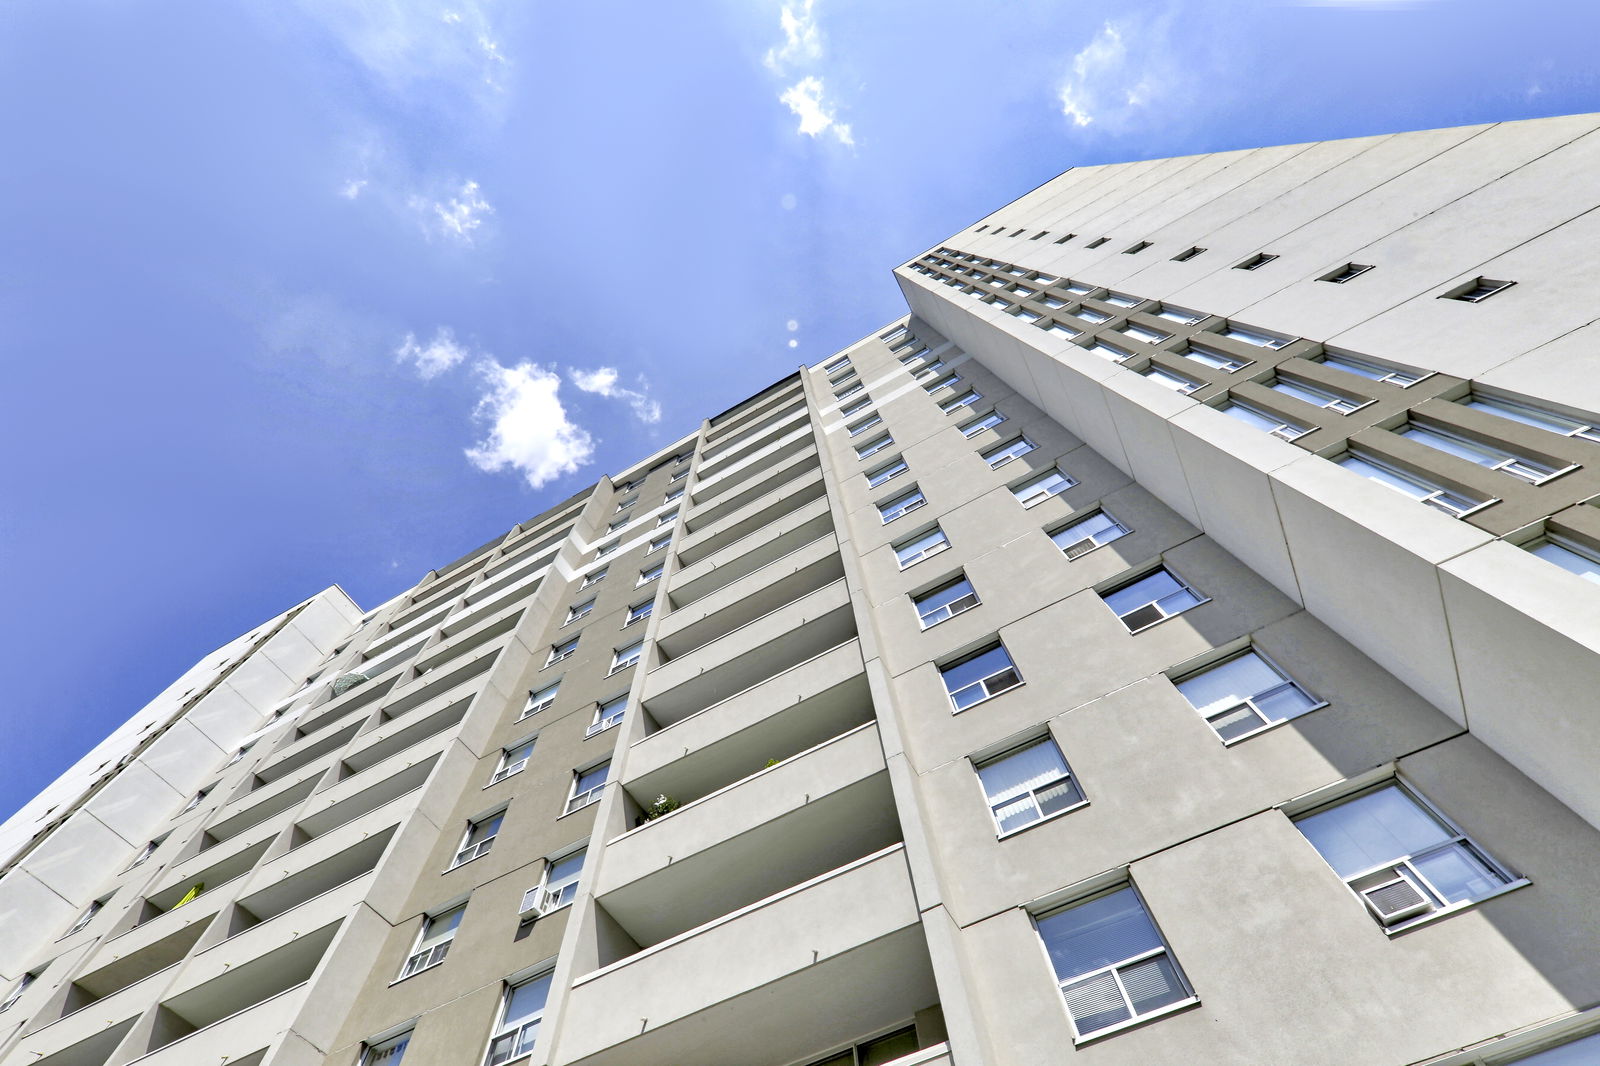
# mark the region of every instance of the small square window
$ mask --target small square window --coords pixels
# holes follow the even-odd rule
[[[397,979],[403,979],[444,962],[467,905],[463,904],[443,912],[425,917],[416,942]]]
[[[888,500],[882,501],[876,504],[883,524],[888,524],[925,505],[927,500],[919,488],[914,487]]]
[[[676,501],[684,496],[685,492],[685,488],[677,488],[667,493],[663,499],[663,503],[671,503]]]
[[[1204,253],[1208,249],[1198,246],[1192,246],[1172,257],[1172,261],[1181,262],[1186,262]]]
[[[1337,284],[1344,284],[1373,269],[1373,265],[1348,263],[1335,270],[1322,276],[1317,280]]]
[[[870,441],[855,448],[858,459],[863,460],[878,452],[894,443],[892,436],[888,433],[884,433]]]
[[[540,884],[525,894],[521,910],[525,914],[530,912],[543,916],[569,904],[574,900],[584,864],[585,852],[581,850],[575,853],[546,861]]]
[[[653,611],[654,600],[650,599],[634,605],[630,608],[624,625],[631,625],[650,617]]]
[[[1074,560],[1105,544],[1128,534],[1130,530],[1107,512],[1102,510],[1076,520],[1062,527],[1051,535],[1052,542],[1061,549],[1068,560]]]
[[[587,771],[575,771],[569,799],[566,805],[566,813],[571,813],[598,800],[601,796],[609,773],[609,761]]]
[[[553,974],[547,973],[538,977],[506,988],[500,1011],[500,1019],[495,1028],[483,1066],[497,1066],[532,1054],[536,1046]]]
[[[949,541],[940,527],[934,528],[893,546],[900,569],[903,570],[949,547]]]
[[[454,869],[480,857],[491,850],[504,818],[504,811],[468,823],[466,830],[456,853],[449,868]]]
[[[912,597],[922,629],[927,629],[981,604],[981,602],[969,581],[964,574],[925,593]]]
[[[588,588],[604,580],[608,571],[608,567],[602,567],[586,574],[579,586],[582,589]]]
[[[664,549],[670,545],[672,538],[672,533],[667,533],[649,542],[646,554],[650,554],[660,550]]]
[[[1085,797],[1054,740],[1046,737],[1025,744],[977,764],[975,768],[989,803],[998,831],[1002,836],[1054,814],[1077,807],[1085,802]]]
[[[562,642],[552,645],[545,667],[548,667],[569,657],[575,653],[581,634]]]
[[[597,704],[594,719],[586,730],[585,737],[595,735],[620,723],[625,715],[628,699],[626,692],[609,700]]]
[[[559,680],[541,688],[530,691],[527,701],[518,719],[525,718],[544,710],[552,706],[559,691],[561,682]]]
[[[1483,277],[1478,277],[1467,283],[1449,291],[1440,297],[1465,302],[1480,302],[1514,285],[1514,281],[1496,280]]]
[[[839,409],[839,415],[844,418],[848,418],[860,413],[871,406],[872,400],[867,397],[863,398]]]
[[[497,768],[491,776],[489,784],[495,784],[525,769],[535,745],[535,741],[531,739],[524,742],[502,749]]]
[[[908,470],[908,465],[902,457],[896,457],[887,463],[866,472],[869,488],[879,487]]]
[[[1175,681],[1176,687],[1226,744],[1325,705],[1310,695],[1296,682],[1257,651],[1252,649]]]
[[[602,558],[614,552],[618,549],[620,541],[613,541],[598,547],[596,558]]]
[[[839,356],[823,365],[823,370],[827,373],[831,374],[847,366],[851,365],[851,359],[847,356]]]
[[[613,533],[623,528],[629,524],[632,519],[628,517],[624,517],[608,524],[607,529],[607,533]]]
[[[669,483],[681,480],[687,477],[690,471],[686,468],[673,473],[669,479]]]
[[[955,397],[942,401],[939,405],[940,409],[947,414],[954,413],[982,399],[982,394],[973,389],[968,389],[967,391]]]
[[[1109,242],[1110,238],[1104,236],[1091,241],[1086,248],[1093,249],[1100,247]]]
[[[638,579],[636,583],[636,587],[642,586],[661,577],[664,570],[664,563],[659,563],[640,571]]]
[[[402,1060],[413,1034],[409,1031],[401,1035],[367,1044],[360,1060],[360,1066],[400,1066]]]
[[[1207,601],[1174,574],[1163,567],[1103,595],[1103,599],[1131,633],[1137,633]]]
[[[636,493],[618,502],[614,511],[619,513],[636,504],[639,498]]]
[[[998,469],[1019,457],[1037,449],[1037,445],[1025,436],[1020,435],[982,452],[981,456],[992,469]]]
[[[592,598],[580,603],[570,606],[567,616],[562,624],[565,625],[583,618],[592,612],[596,600]]]
[[[852,437],[858,436],[866,430],[882,423],[882,417],[874,410],[866,417],[847,427],[848,435]]]
[[[1032,507],[1053,496],[1059,495],[1077,484],[1075,480],[1057,467],[1053,467],[1012,486],[1010,490],[1016,499],[1025,507]]]
[[[1140,241],[1123,250],[1123,254],[1136,254],[1143,251],[1151,246],[1151,242],[1147,241]]]
[[[625,647],[614,650],[614,656],[609,672],[614,673],[635,665],[639,661],[642,651],[642,641],[637,641]]]
[[[1006,416],[996,410],[992,410],[986,414],[962,424],[959,428],[965,437],[970,438],[975,436],[984,430],[992,428],[1006,421]]]
[[[1235,269],[1247,270],[1256,270],[1278,258],[1276,254],[1260,252],[1253,255],[1235,265]]]
[[[667,525],[676,521],[679,515],[678,509],[672,509],[659,515],[656,522],[656,527]]]
[[[940,672],[955,711],[960,712],[1021,685],[1023,681],[1013,664],[1003,644],[997,641],[991,645],[940,667]]]

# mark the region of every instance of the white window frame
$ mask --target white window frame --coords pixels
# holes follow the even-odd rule
[[[458,930],[467,904],[461,903],[432,914],[424,915],[418,934],[397,978],[397,982],[438,966],[445,960]],[[451,915],[457,916],[446,937],[431,944],[427,943],[430,931],[436,922]]]
[[[1140,574],[1136,577],[1106,590],[1102,595],[1102,599],[1132,587],[1163,572],[1178,585],[1179,589],[1128,609],[1118,615],[1107,599],[1107,605],[1128,630],[1130,635],[1137,634],[1210,601],[1209,597],[1204,596],[1167,565],[1163,564]],[[1163,601],[1177,597],[1181,592],[1193,597],[1195,601],[1174,611],[1163,605]],[[1129,622],[1129,618],[1153,607],[1159,612],[1159,616],[1135,625]]]
[[[1466,408],[1483,411],[1495,417],[1540,429],[1559,436],[1583,439],[1600,444],[1600,418],[1587,423],[1578,418],[1514,401],[1473,393],[1459,402]]]
[[[405,1051],[414,1034],[414,1030],[409,1029],[397,1035],[364,1043],[362,1055],[359,1061],[360,1066],[398,1066],[402,1062]]]
[[[1171,339],[1172,335],[1132,321],[1128,321],[1113,331],[1121,335],[1142,343],[1154,345]]]
[[[579,587],[580,591],[588,588],[604,580],[609,570],[609,566],[604,566],[588,573],[584,577]]]
[[[1338,352],[1325,352],[1322,360],[1322,364],[1366,379],[1395,385],[1401,388],[1408,388],[1432,376],[1432,371],[1415,372],[1385,366],[1368,360]]]
[[[518,721],[551,707],[560,691],[561,678],[554,682],[536,689],[529,689],[527,702],[519,716]]]
[[[638,588],[650,583],[660,578],[664,572],[664,562],[641,570],[635,587]]]
[[[1479,500],[1433,482],[1420,475],[1405,471],[1364,451],[1351,448],[1333,461],[1356,475],[1461,520],[1499,501],[1495,496]],[[1375,477],[1360,470],[1363,465],[1387,477]],[[1410,486],[1415,492],[1405,490],[1401,485]]]
[[[1558,468],[1515,452],[1505,445],[1485,443],[1442,428],[1409,421],[1394,431],[1397,435],[1444,454],[1456,457],[1488,469],[1502,472],[1530,484],[1541,485],[1579,468],[1575,463]],[[1455,450],[1430,442],[1429,438],[1458,445],[1461,451]],[[1478,453],[1479,458],[1473,458],[1470,453]]]
[[[1060,468],[1059,463],[1053,465],[1009,486],[1009,490],[1017,501],[1026,509],[1037,505],[1048,499],[1061,495],[1078,484],[1077,480]],[[1060,485],[1050,489],[1040,488],[1053,476],[1058,476],[1064,480]]]
[[[628,704],[627,692],[604,701],[597,701],[594,721],[586,728],[585,737],[590,737],[620,724],[626,712]]]
[[[1308,404],[1343,415],[1349,415],[1376,402],[1372,399],[1354,399],[1337,394],[1321,386],[1314,386],[1292,378],[1285,378],[1281,374],[1267,387],[1277,392]]]
[[[596,602],[596,598],[592,597],[579,603],[570,605],[567,616],[562,624],[563,627],[583,618],[592,612]]]
[[[87,927],[104,907],[104,901],[96,899],[92,901],[68,929],[63,937],[71,936]]]
[[[1176,354],[1207,367],[1232,374],[1253,364],[1253,360],[1243,359],[1192,341]]]
[[[576,651],[581,634],[577,634],[568,640],[555,643],[551,647],[549,656],[543,668],[547,668],[572,656]]]
[[[536,738],[529,738],[502,748],[499,762],[488,784],[493,785],[522,771],[526,766],[536,745]],[[515,756],[525,748],[527,752],[519,757]]]
[[[571,814],[599,800],[604,789],[610,782],[609,770],[610,762],[608,760],[591,766],[586,770],[574,771],[569,789],[569,794],[564,813]],[[580,793],[576,788],[583,777],[602,768],[606,768],[606,776],[604,780]]]
[[[667,493],[663,500],[664,504],[674,502],[684,496],[686,490],[683,488],[678,488]],[[683,471],[684,475],[687,476],[687,471]]]
[[[913,485],[898,495],[875,504],[881,519],[882,524],[886,525],[926,505],[927,501],[925,495],[919,486]]]
[[[1286,442],[1292,442],[1309,433],[1317,427],[1306,427],[1285,420],[1251,404],[1230,397],[1215,408],[1221,413],[1252,428],[1257,429]],[[1236,410],[1243,413],[1245,417],[1229,414]]]
[[[980,455],[992,470],[997,470],[1019,457],[1037,449],[1038,445],[1024,434],[1020,434],[1010,440],[1002,442],[980,453]]]
[[[30,986],[38,979],[34,972],[25,972],[19,979],[17,983],[4,999],[0,1001],[0,1013],[4,1013],[17,1003]]]
[[[883,420],[880,414],[875,409],[865,418],[852,425],[846,426],[849,437],[855,437],[873,427],[882,424]]]
[[[893,445],[894,441],[891,433],[886,432],[879,437],[855,448],[856,453],[859,461],[863,461],[884,448]]]
[[[998,754],[971,761],[972,768],[994,821],[997,837],[1002,839],[1085,806],[1089,802],[1081,785],[1052,734],[1047,734],[1009,746]],[[1063,769],[1060,775],[1031,785],[1024,791],[997,801],[981,777],[984,770],[998,765],[1033,748],[1050,744],[1060,759]],[[1035,818],[1009,829],[1002,827],[999,808],[1017,803],[1024,795],[1031,800]],[[1077,798],[1057,810],[1046,813],[1039,799],[1040,794],[1065,783],[1072,786]]]
[[[1369,788],[1361,789],[1294,816],[1297,830],[1301,822],[1392,787],[1440,825],[1446,839],[1420,852],[1405,854],[1348,875],[1340,874],[1307,836],[1306,841],[1345,884],[1373,920],[1389,935],[1437,917],[1463,910],[1530,882],[1504,866],[1460,829],[1421,793],[1409,786],[1400,776],[1394,776]],[[1417,865],[1417,861],[1452,848],[1461,848],[1501,882],[1497,888],[1478,896],[1451,903]],[[1385,915],[1374,895],[1393,888],[1418,893],[1423,903]]]
[[[1181,395],[1189,395],[1206,386],[1206,382],[1192,380],[1158,365],[1152,364],[1140,374],[1152,381]]]
[[[983,398],[981,393],[970,387],[966,392],[944,401],[939,404],[941,411],[948,415],[970,406]]]
[[[986,429],[993,428],[1008,421],[1007,417],[997,409],[991,409],[990,411],[963,424],[958,427],[965,437],[969,439]],[[993,417],[994,422],[987,422]]]
[[[1173,684],[1215,733],[1225,746],[1230,746],[1328,705],[1327,701],[1318,699],[1260,648],[1252,645],[1240,651],[1173,677]],[[1182,687],[1214,671],[1225,668],[1251,655],[1278,677],[1278,681],[1252,693],[1241,694],[1239,702],[1208,713],[1194,704]],[[1245,731],[1225,737],[1218,727],[1218,719],[1242,710],[1255,715],[1259,724]],[[1287,714],[1280,714],[1266,705],[1269,699],[1290,692],[1298,693],[1306,704]]]
[[[642,639],[619,649],[614,649],[612,663],[608,672],[608,676],[637,665],[642,656],[643,640]]]
[[[653,614],[654,598],[630,606],[623,628],[647,619]]]
[[[506,1014],[518,989],[538,981],[550,981],[553,975],[552,971],[546,971],[517,982],[505,982],[495,1024],[483,1060],[484,1066],[497,1066],[531,1056],[536,1051],[544,1015],[548,1007],[548,987],[546,993],[546,1003],[536,1014],[524,1020],[518,1020],[508,1028]],[[496,1045],[508,1037],[510,1041],[503,1053],[496,1055]],[[535,1028],[533,1037],[524,1044],[526,1031],[531,1027]]]
[[[909,472],[909,467],[903,456],[896,456],[888,462],[865,472],[869,489],[880,487],[904,473]]]
[[[1048,535],[1069,561],[1075,560],[1104,545],[1131,533],[1132,529],[1102,508],[1071,521]],[[1115,532],[1109,536],[1101,536],[1102,530],[1094,530],[1086,536],[1078,537],[1063,545],[1057,538],[1091,522],[1097,518],[1103,518]],[[1086,543],[1090,546],[1082,547]]]
[[[495,812],[468,821],[466,829],[448,870],[453,870],[490,852],[503,822],[506,810],[503,808]],[[493,823],[492,830],[478,840],[472,839],[480,827]]]
[[[620,513],[636,504],[639,498],[637,494],[633,494],[618,502],[613,513]]]
[[[910,596],[913,606],[918,616],[920,629],[926,630],[980,605],[982,601],[968,576],[963,572],[951,579],[921,593]],[[922,607],[923,600],[963,583],[968,587],[966,594],[925,612]]]
[[[656,523],[656,528],[675,522],[679,516],[679,512],[676,508],[658,515]]]
[[[1547,531],[1544,535],[1522,546],[1525,550],[1581,579],[1600,584],[1600,550],[1567,537]],[[1560,557],[1568,554],[1579,562],[1588,565],[1577,570]],[[1552,553],[1541,549],[1556,549]]]
[[[665,535],[649,542],[646,555],[662,550],[670,545],[672,538],[672,534]]]
[[[925,392],[931,395],[945,388],[953,387],[964,380],[959,372],[952,372],[922,386]]]
[[[870,395],[846,406],[841,406],[838,413],[841,418],[850,418],[870,408],[873,402]]]
[[[570,905],[574,902],[586,862],[586,849],[581,848],[557,856],[546,858],[539,883],[525,895],[522,908],[523,913],[533,912],[542,917]],[[578,873],[569,880],[564,880],[555,888],[551,888],[551,876],[556,867],[574,857],[580,858]]]
[[[961,713],[1022,686],[1025,682],[1003,642],[998,640],[976,650],[958,657],[938,667],[952,706],[952,713]],[[1002,652],[1007,664],[985,676],[951,690],[946,672],[989,654],[996,650]],[[982,693],[979,697],[964,705],[957,700],[958,695],[973,690]],[[1014,680],[1002,685],[997,682],[1004,679],[1009,674]]]
[[[902,571],[920,562],[949,548],[950,544],[948,536],[940,526],[936,525],[932,528],[891,546],[897,558],[898,568]],[[901,556],[901,551],[913,544],[929,538],[936,533],[940,539],[939,543],[922,550],[908,560]]]

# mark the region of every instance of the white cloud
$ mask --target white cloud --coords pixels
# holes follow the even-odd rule
[[[490,10],[494,3],[465,0],[442,12],[435,5],[407,0],[365,0],[353,3],[330,3],[325,0],[300,0],[291,7],[282,8],[318,25],[374,79],[390,92],[403,93],[422,87],[437,99],[441,86],[462,93],[482,105],[490,105],[503,88],[497,80],[507,62],[495,42]]]
[[[834,111],[825,104],[823,99],[824,85],[819,77],[808,75],[780,94],[779,98],[799,120],[798,132],[815,138],[819,134],[830,131],[843,145],[854,145],[851,127],[847,124],[837,122]]]
[[[339,191],[339,194],[346,199],[353,200],[357,198],[368,183],[368,179],[351,179],[344,184]]]
[[[781,75],[793,64],[799,61],[813,62],[821,58],[822,50],[821,34],[816,22],[813,9],[815,0],[805,0],[804,4],[797,8],[786,4],[781,9],[780,22],[785,38],[783,46],[769,49],[764,58],[765,65],[771,70]]]
[[[554,371],[529,362],[506,368],[491,358],[478,363],[477,370],[486,387],[474,410],[474,419],[487,426],[486,437],[464,453],[470,462],[481,471],[493,473],[510,468],[521,474],[532,488],[538,489],[561,475],[573,473],[592,459],[595,444],[589,433],[570,419],[559,397],[561,379]]]
[[[1167,40],[1171,11],[1159,17],[1136,23],[1106,21],[1093,39],[1071,59],[1070,72],[1057,91],[1063,115],[1079,128],[1095,124],[1117,133],[1147,117],[1149,107],[1174,95],[1174,86],[1160,72],[1174,68]]]
[[[467,349],[455,341],[451,330],[441,327],[436,332],[432,340],[425,345],[419,343],[414,334],[408,332],[394,353],[397,361],[413,363],[422,380],[430,380],[462,362],[468,354]]]
[[[568,373],[573,384],[582,391],[624,401],[629,404],[636,418],[647,425],[660,422],[661,410],[658,402],[648,397],[647,392],[617,387],[619,375],[616,369],[609,367],[600,367],[590,371],[571,368]],[[646,391],[648,387],[641,379],[641,385]]]
[[[412,209],[421,215],[424,231],[431,235],[437,234],[467,245],[472,244],[475,233],[481,228],[485,215],[493,214],[494,208],[483,196],[477,181],[465,181],[455,193],[435,198],[414,194],[408,201]]]

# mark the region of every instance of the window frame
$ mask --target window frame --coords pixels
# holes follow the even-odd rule
[[[1132,533],[1133,529],[1118,519],[1108,511],[1100,507],[1069,521],[1046,534],[1069,562],[1074,561],[1105,545]],[[1102,517],[1121,532],[1104,540],[1096,540],[1098,533],[1092,533],[1087,537],[1080,537],[1067,545],[1061,544],[1056,538],[1062,534],[1093,521],[1096,517]],[[1090,541],[1092,546],[1081,551],[1074,555],[1068,550],[1085,542]]]
[[[653,566],[642,569],[636,582],[635,588],[639,588],[661,578],[664,572],[665,561],[661,561]]]
[[[489,1041],[482,1060],[483,1066],[499,1066],[532,1056],[537,1049],[555,971],[551,969],[542,971],[518,981],[505,980],[495,1023],[492,1027]],[[545,1000],[536,1013],[525,1020],[517,1020],[509,1029],[507,1015],[517,990],[540,981],[546,981]],[[508,1037],[512,1038],[504,1053],[496,1058],[496,1044]],[[531,1039],[524,1048],[524,1033],[531,1026],[537,1026]]]
[[[1578,464],[1570,463],[1562,467],[1555,467],[1516,451],[1510,446],[1497,443],[1491,444],[1480,441],[1451,430],[1409,419],[1392,431],[1395,435],[1436,451],[1469,462],[1484,469],[1502,472],[1527,484],[1542,485],[1580,468]],[[1460,445],[1467,452],[1481,452],[1485,462],[1429,442],[1429,437]]]
[[[920,630],[925,631],[981,605],[982,601],[968,575],[960,571],[953,577],[919,593],[908,594],[918,618]],[[967,586],[967,593],[926,612],[922,611],[922,601],[962,584]],[[957,609],[951,609],[952,603],[958,603],[969,598],[973,601]],[[946,612],[935,621],[929,621],[930,616],[941,611]]]
[[[1357,476],[1459,520],[1463,519],[1501,501],[1497,496],[1476,500],[1461,491],[1435,482],[1426,476],[1412,472],[1362,449],[1347,446],[1346,451],[1330,458],[1335,464]],[[1421,494],[1415,495],[1388,481],[1365,474],[1353,468],[1355,464],[1362,464],[1417,489]],[[1470,506],[1456,508],[1450,500],[1458,500]]]
[[[1058,461],[1045,469],[1031,473],[1028,477],[1006,486],[1016,501],[1027,510],[1052,498],[1058,497],[1078,485],[1078,480],[1061,468]],[[1058,476],[1065,481],[1057,488],[1044,490],[1039,495],[1030,491],[1025,496],[1021,490],[1034,488],[1049,480],[1053,476]]]
[[[549,656],[541,669],[545,669],[570,657],[576,652],[581,635],[581,631],[567,640],[557,642],[551,645]]]
[[[912,484],[894,496],[875,502],[874,506],[879,514],[882,525],[887,525],[927,505],[927,498],[919,485]]]
[[[503,807],[496,811],[468,820],[466,828],[446,872],[452,871],[490,852],[501,828],[508,808]],[[481,827],[492,824],[492,832],[474,841],[473,836]]]
[[[940,410],[948,416],[970,406],[983,398],[983,395],[974,388],[968,388],[965,392],[957,396],[949,398],[939,403]]]
[[[527,765],[536,746],[537,737],[529,738],[509,744],[501,748],[499,762],[486,787],[496,784],[522,771]],[[527,748],[526,754],[517,757],[517,753]]]
[[[613,675],[621,671],[637,665],[641,661],[644,641],[642,638],[621,648],[614,648],[612,663],[607,676]]]
[[[997,638],[975,649],[936,665],[952,707],[952,714],[959,714],[1021,687],[1026,683],[1002,639]],[[967,682],[952,691],[948,672],[999,650],[1003,655],[1006,665],[976,680]],[[960,703],[957,695],[976,688],[982,693],[980,697],[965,704]],[[1014,681],[1001,687],[991,689],[990,682],[1007,674],[1013,675]]]
[[[1230,394],[1214,408],[1220,413],[1248,427],[1256,429],[1274,438],[1291,443],[1314,431],[1317,426],[1303,426],[1280,417],[1245,401],[1240,401]],[[1238,417],[1228,413],[1233,410],[1238,410],[1254,418]]]
[[[569,793],[564,810],[563,815],[574,813],[598,801],[607,785],[611,784],[610,773],[610,759],[606,759],[585,769],[574,769],[569,787]],[[599,783],[579,792],[577,787],[584,777],[603,768],[607,771],[605,776]]]
[[[638,622],[646,620],[653,614],[655,600],[653,597],[638,603],[631,605],[622,628],[626,628]]]
[[[864,461],[884,448],[895,444],[891,433],[886,431],[878,437],[854,448],[858,461]]]
[[[1119,582],[1100,593],[1101,598],[1119,621],[1123,623],[1130,635],[1136,635],[1195,608],[1211,602],[1211,598],[1202,594],[1178,574],[1167,563],[1163,562],[1130,579]],[[1110,603],[1107,597],[1135,586],[1154,577],[1159,574],[1164,574],[1179,586],[1179,590],[1173,591],[1120,613]],[[1175,596],[1184,591],[1196,600],[1176,611],[1169,611],[1160,604],[1162,600]],[[1161,612],[1160,617],[1135,626],[1128,622],[1128,618],[1153,606]]]
[[[547,709],[552,706],[559,693],[560,687],[563,679],[559,678],[547,685],[534,689],[530,689],[528,693],[528,700],[518,718],[519,721]]]
[[[921,562],[950,548],[951,544],[948,534],[936,523],[930,528],[889,546],[896,556],[899,570],[903,571]],[[935,534],[940,538],[939,545],[921,551],[908,562],[901,554],[902,550]]]
[[[1168,675],[1173,686],[1217,736],[1224,746],[1236,744],[1329,705],[1328,701],[1319,698],[1254,643],[1237,651],[1215,659],[1203,665]],[[1252,655],[1280,679],[1278,683],[1241,697],[1239,703],[1207,713],[1203,708],[1196,706],[1181,686],[1242,660]],[[1269,711],[1263,709],[1258,701],[1292,690],[1299,693],[1308,704],[1290,714],[1274,718]],[[1226,737],[1218,727],[1216,719],[1244,708],[1257,716],[1261,724]]]
[[[902,455],[897,455],[877,467],[864,472],[869,489],[878,488],[904,473],[909,472],[909,466]]]
[[[358,1066],[398,1066],[403,1060],[404,1053],[414,1035],[414,1029],[409,1028],[402,1032],[391,1036],[363,1041],[362,1053],[358,1061]],[[395,1051],[399,1051],[398,1057],[390,1054]]]
[[[997,470],[1023,455],[1038,449],[1039,445],[1033,441],[1024,433],[1019,433],[1014,437],[1001,442],[981,452],[980,456],[989,466],[991,470]]]
[[[1047,730],[1042,734],[1007,746],[996,754],[980,757],[972,757],[968,760],[994,823],[997,839],[1003,840],[1032,827],[1065,815],[1088,805],[1090,801],[1054,735]],[[982,776],[984,770],[998,765],[1022,753],[1045,744],[1052,745],[1064,769],[1061,775],[1031,787],[1024,793],[996,802]],[[1035,817],[1026,822],[1007,828],[1002,827],[998,808],[1017,801],[1023,794],[1032,800]],[[1038,794],[1063,783],[1070,783],[1077,797],[1062,807],[1047,812],[1039,801]]]
[[[867,430],[883,423],[883,420],[880,413],[874,409],[864,418],[853,424],[847,424],[846,429],[849,437],[854,438]]]
[[[596,597],[591,597],[584,601],[569,605],[569,610],[567,616],[561,624],[561,628],[587,617],[594,609]]]
[[[399,982],[441,965],[446,958],[457,934],[468,903],[464,901],[430,913],[425,913],[416,938],[402,965],[400,973],[391,984]],[[444,939],[424,947],[434,923],[455,914],[455,919]],[[412,966],[419,959],[423,960],[420,965]]]
[[[628,703],[628,693],[624,692],[607,700],[596,701],[596,708],[594,720],[585,730],[585,740],[620,724],[626,714]],[[608,713],[608,708],[618,708],[612,713]]]
[[[586,573],[582,581],[579,586],[579,591],[589,588],[605,580],[610,566],[608,565]]]
[[[1576,417],[1532,405],[1473,392],[1457,402],[1468,409],[1484,411],[1493,417],[1542,430],[1557,436],[1588,441],[1600,444],[1600,417],[1587,423]],[[1575,427],[1564,431],[1540,423],[1539,418],[1558,423],[1566,422]]]

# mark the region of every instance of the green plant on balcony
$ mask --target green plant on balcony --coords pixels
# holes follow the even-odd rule
[[[678,808],[681,804],[675,799],[662,794],[644,808],[643,817],[645,821],[654,820]]]

